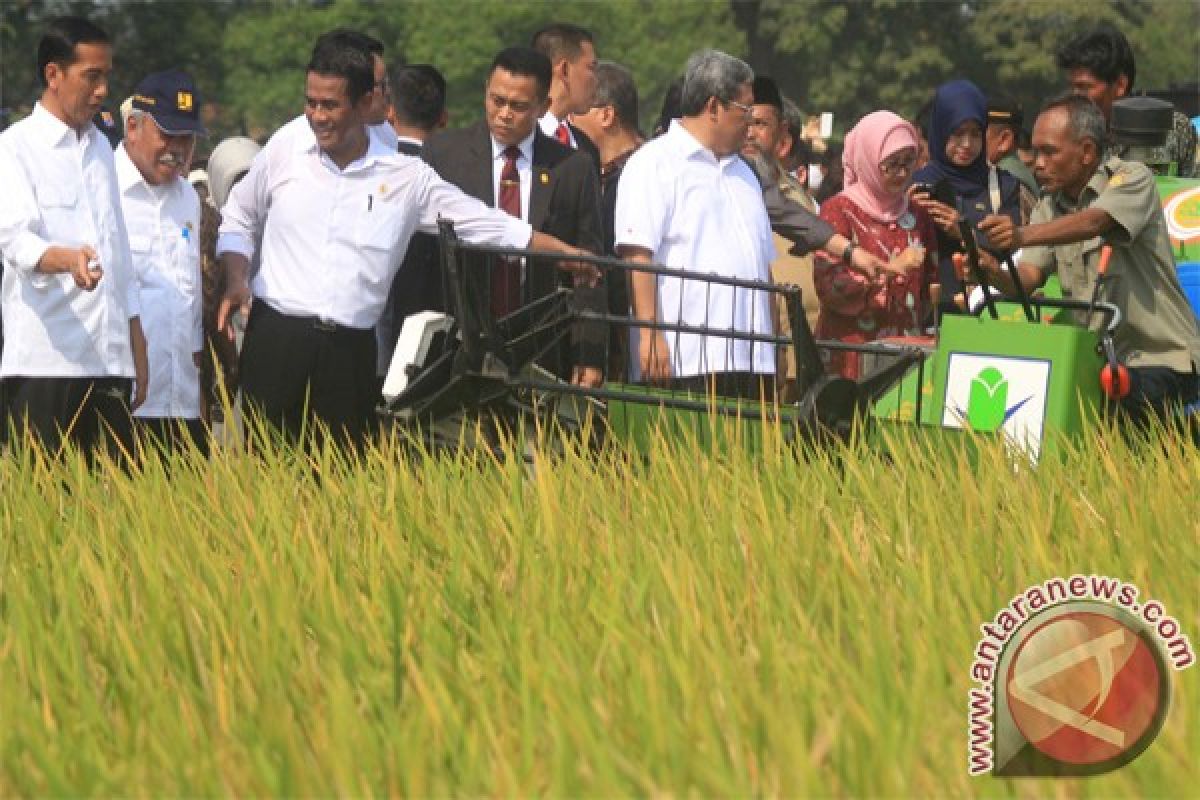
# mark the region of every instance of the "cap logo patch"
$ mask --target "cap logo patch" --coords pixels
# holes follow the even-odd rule
[[[178,111],[189,112],[193,110],[193,96],[191,92],[187,91],[178,91],[176,101]]]

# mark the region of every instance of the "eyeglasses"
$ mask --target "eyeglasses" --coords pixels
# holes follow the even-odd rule
[[[908,158],[903,160],[891,161],[885,161],[879,165],[880,171],[885,175],[890,177],[900,173],[911,174],[915,167],[916,163],[916,158]]]
[[[751,116],[753,113],[753,107],[733,100],[727,100],[727,104],[735,107],[739,109],[747,116]]]

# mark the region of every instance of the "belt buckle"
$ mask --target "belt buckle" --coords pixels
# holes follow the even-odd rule
[[[332,333],[337,331],[338,326],[335,322],[322,318],[318,317],[314,319],[313,326],[317,331]]]

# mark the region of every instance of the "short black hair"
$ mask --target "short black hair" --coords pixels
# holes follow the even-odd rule
[[[550,59],[541,52],[533,48],[516,46],[504,49],[495,56],[488,71],[488,79],[499,68],[516,75],[534,78],[539,99],[543,100],[548,96],[552,78],[552,67]]]
[[[373,53],[365,40],[372,38],[357,32],[344,29],[337,29],[318,36],[306,69],[317,74],[343,77],[347,83],[347,95],[353,105],[375,88]]]
[[[1128,90],[1133,91],[1136,75],[1136,65],[1132,49],[1126,37],[1113,26],[1105,24],[1075,37],[1060,46],[1056,54],[1056,63],[1060,70],[1085,69],[1106,83],[1112,84],[1123,74],[1128,80]]]
[[[531,39],[531,47],[545,55],[552,63],[562,58],[572,61],[580,56],[585,42],[594,44],[593,35],[587,29],[568,23],[553,23],[538,30]]]
[[[653,134],[656,137],[667,132],[673,120],[680,118],[681,114],[680,106],[684,79],[683,76],[679,76],[669,84],[665,92]]]
[[[45,89],[48,85],[45,74],[46,65],[54,63],[65,69],[76,61],[75,47],[79,44],[112,44],[108,34],[96,24],[84,18],[75,16],[61,16],[51,20],[39,41],[37,53],[37,72],[40,85]]]
[[[393,104],[396,116],[401,123],[431,132],[438,124],[445,110],[446,96],[446,80],[436,68],[427,64],[415,64],[398,67],[394,71],[391,79]]]
[[[596,70],[596,90],[593,106],[612,105],[617,119],[622,127],[631,131],[636,131],[638,127],[638,95],[636,86],[631,71],[622,65],[609,61],[599,61]]]

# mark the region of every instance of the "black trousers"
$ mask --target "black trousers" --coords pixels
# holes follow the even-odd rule
[[[173,418],[134,417],[134,425],[142,446],[155,447],[165,454],[176,452],[187,452],[189,445],[195,447],[204,458],[208,458],[210,451],[209,435],[206,427],[201,419]]]
[[[101,448],[117,463],[128,466],[128,457],[135,453],[132,420],[129,407],[132,381],[126,378],[81,378],[9,377],[0,382],[3,399],[5,427],[12,427],[15,437],[12,444],[17,445],[27,435],[32,436],[49,454],[58,455],[69,442],[82,450],[91,462]]]
[[[1195,372],[1183,373],[1164,367],[1130,367],[1129,371],[1130,377],[1130,393],[1118,403],[1118,419],[1137,428],[1148,428],[1154,421],[1165,422],[1186,406],[1196,401],[1200,385],[1200,380]]]
[[[304,442],[308,435],[322,435],[322,427],[339,439],[359,447],[371,429],[378,399],[376,369],[377,344],[374,328],[360,329],[325,325],[314,319],[284,315],[260,300],[253,305],[245,333],[239,366],[240,384],[248,411],[255,413],[292,443]]]
[[[750,372],[720,372],[672,379],[670,388],[700,394],[713,394],[717,396],[755,401],[762,399],[768,402],[773,401],[775,394],[775,376],[771,374],[762,374]]]

